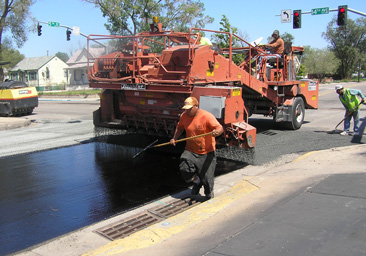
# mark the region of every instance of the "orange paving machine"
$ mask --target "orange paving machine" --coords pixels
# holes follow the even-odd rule
[[[190,96],[195,96],[199,101],[199,107],[212,113],[224,127],[225,133],[217,143],[245,148],[254,148],[256,141],[256,128],[250,125],[248,119],[253,113],[272,117],[277,122],[284,122],[289,129],[299,129],[303,122],[306,108],[316,109],[318,105],[318,82],[310,80],[296,81],[296,71],[299,67],[298,55],[302,54],[303,48],[285,44],[285,53],[281,56],[276,56],[259,46],[251,44],[234,34],[224,32],[193,28],[188,33],[163,31],[160,23],[151,25],[151,31],[140,33],[134,36],[88,35],[88,51],[94,42],[105,42],[106,55],[95,58],[90,54],[88,60],[88,76],[90,87],[102,89],[100,97],[100,108],[94,114],[94,122],[95,126],[125,129],[129,131],[161,136],[172,136],[179,119],[185,99]],[[222,49],[209,45],[200,45],[201,32],[226,34],[232,43],[234,37],[244,47],[232,47]],[[238,65],[233,62],[233,54],[242,54],[244,60]]]

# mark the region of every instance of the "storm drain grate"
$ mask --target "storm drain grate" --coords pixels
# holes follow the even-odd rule
[[[99,229],[95,231],[105,237],[113,241],[113,240],[125,237],[137,231],[145,228],[162,220],[162,219],[148,212],[144,212],[123,220],[119,222],[114,223]]]
[[[178,199],[170,201],[166,203],[162,203],[162,206],[157,206],[117,222],[111,224],[96,230],[95,232],[113,241],[114,240],[123,238],[147,227],[184,211],[187,210],[200,203],[200,202],[190,198],[186,198],[182,199]]]

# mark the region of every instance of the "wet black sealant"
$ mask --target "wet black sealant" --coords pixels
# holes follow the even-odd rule
[[[148,140],[140,137],[129,138],[126,142],[125,136],[109,136],[106,140],[51,150],[8,157],[0,159],[0,227],[2,231],[0,237],[0,255],[12,253],[78,229],[134,208],[165,196],[188,188],[189,184],[185,183],[181,177],[178,168],[180,154],[183,149],[184,143],[177,147],[167,146],[160,150],[149,150],[132,160],[133,156],[142,150],[143,146],[148,144]],[[216,170],[216,176],[244,167],[243,163],[231,162],[219,160]],[[138,143],[142,144],[135,148],[130,145]]]

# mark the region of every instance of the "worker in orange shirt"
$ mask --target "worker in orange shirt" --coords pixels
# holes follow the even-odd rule
[[[274,30],[274,31],[272,34],[273,39],[270,43],[265,45],[265,46],[271,48],[272,50],[270,51],[274,54],[278,54],[281,57],[283,53],[284,49],[284,43],[283,39],[280,38],[279,32],[278,30]]]
[[[181,116],[176,128],[174,136],[169,143],[175,146],[177,140],[185,130],[187,138],[202,134],[211,132],[210,135],[205,136],[189,140],[187,140],[185,149],[180,158],[180,163],[179,168],[183,178],[188,183],[193,182],[192,195],[198,195],[201,188],[203,185],[205,195],[207,199],[213,198],[214,194],[214,174],[216,166],[216,143],[215,138],[223,133],[223,127],[211,113],[199,108],[198,100],[194,97],[190,97],[185,100],[183,108],[185,111]]]
[[[271,54],[269,55],[265,55],[265,57],[267,61],[270,59],[277,59],[282,58],[282,56],[284,49],[284,42],[280,37],[279,32],[278,30],[274,30],[274,31],[272,34],[273,40],[268,44],[262,45],[260,46],[266,49],[270,49]],[[260,69],[262,64],[262,61],[264,57],[264,55],[261,55],[258,60],[257,71],[258,73]]]

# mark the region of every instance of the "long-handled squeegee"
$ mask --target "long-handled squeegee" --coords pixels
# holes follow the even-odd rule
[[[349,111],[345,117],[338,123],[334,129],[334,133],[335,132],[340,124],[343,123],[344,120],[349,116],[356,110],[358,109],[358,108],[362,103],[361,101],[359,104],[350,111]]]
[[[170,145],[170,142],[162,143],[163,144],[153,145],[155,144],[159,141],[157,140],[154,141],[154,142],[150,144],[141,151],[135,155],[134,155],[132,159],[136,158],[138,156],[147,150],[151,148],[154,148],[163,146]],[[193,139],[206,136],[212,134],[212,132],[207,132],[209,133],[206,133],[194,136],[181,139],[174,141],[177,143]]]

